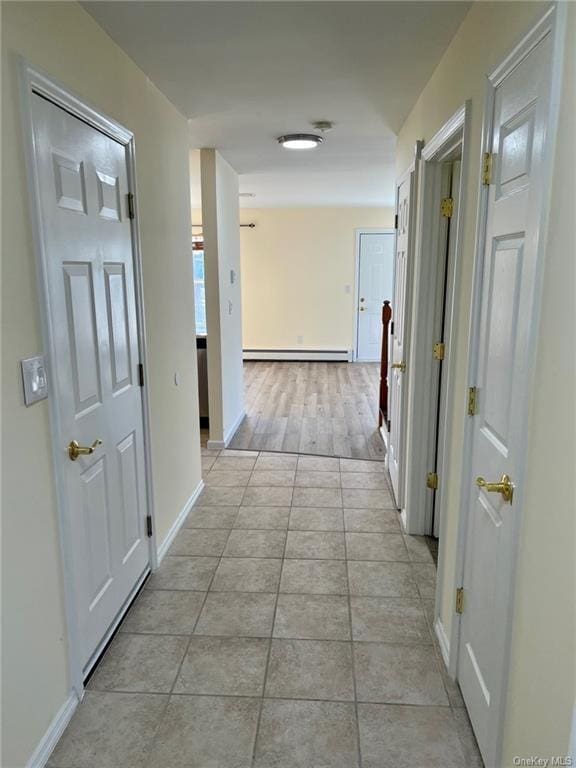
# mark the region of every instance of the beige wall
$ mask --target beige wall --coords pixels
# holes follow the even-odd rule
[[[520,544],[511,676],[504,736],[506,765],[511,764],[514,754],[563,754],[567,749],[574,692],[574,491],[570,485],[576,464],[574,445],[574,394],[576,387],[574,368],[574,247],[573,224],[574,188],[574,46],[569,44],[571,79],[564,84],[560,144],[555,167],[553,215],[547,249],[544,299],[532,411],[528,466],[528,483]],[[415,140],[428,140],[467,99],[472,100],[472,113],[460,301],[460,319],[456,342],[457,370],[454,391],[464,393],[466,385],[468,325],[472,280],[485,78],[530,28],[548,5],[537,3],[475,3],[399,133],[397,171],[398,176],[412,163]],[[456,539],[460,500],[459,487],[464,420],[463,396],[455,400],[451,447],[451,474],[443,532],[444,570],[441,618],[449,636],[453,615]],[[574,41],[574,4],[569,4],[571,30],[566,40]],[[557,484],[542,483],[545,477],[557,477]]]
[[[2,282],[2,468],[3,702],[3,767],[23,767],[69,694],[68,670],[57,509],[55,499],[47,401],[24,408],[17,360],[42,351],[37,295],[35,256],[33,252],[15,57],[20,55],[135,132],[148,343],[157,534],[160,542],[200,480],[197,391],[190,251],[190,224],[187,122],[77,3],[2,3],[3,93],[2,125],[3,183]],[[174,387],[174,372],[180,373],[180,387]]]
[[[300,209],[245,209],[241,211],[241,222],[257,224],[254,229],[243,228],[241,236],[243,320],[243,348],[351,348],[353,333],[353,306],[355,229],[363,227],[393,227],[394,213],[392,209],[368,208],[304,208]],[[302,344],[297,343],[300,335],[304,337]],[[350,286],[350,293],[346,293],[346,285]]]

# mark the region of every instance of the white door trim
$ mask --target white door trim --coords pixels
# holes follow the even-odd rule
[[[365,234],[386,234],[395,235],[396,230],[393,228],[370,227],[358,228],[354,230],[355,234],[354,267],[353,298],[353,332],[352,355],[352,362],[358,361],[358,312],[359,308],[358,303],[360,255],[360,246],[361,236]]]
[[[134,136],[132,132],[87,103],[55,80],[32,66],[25,59],[20,59],[19,66],[22,119],[31,212],[30,220],[36,255],[38,294],[43,348],[46,356],[49,384],[53,381],[51,370],[56,357],[47,279],[47,260],[43,234],[39,180],[35,158],[35,145],[32,110],[33,93],[38,94],[126,147],[129,189],[134,193],[136,189],[136,174]],[[79,635],[74,583],[71,571],[71,556],[72,540],[66,513],[67,499],[61,463],[57,459],[67,438],[60,433],[59,403],[52,393],[48,399],[52,451],[58,513],[60,546],[61,550],[68,643],[69,669],[71,684],[76,695],[80,700],[84,694],[83,670],[79,652]],[[137,196],[134,194],[134,218],[131,220],[140,360],[144,369],[144,385],[142,389],[143,429],[146,476],[146,496],[147,512],[153,519],[153,534],[149,541],[150,568],[154,569],[157,564],[151,451],[147,353],[144,317],[144,301]]]
[[[435,316],[437,312],[435,291],[430,289],[445,258],[440,249],[446,245],[438,230],[440,200],[442,196],[438,164],[459,149],[462,161],[455,218],[451,224],[451,236],[456,237],[453,258],[449,261],[446,276],[446,322],[444,339],[446,354],[443,364],[442,385],[446,392],[444,403],[451,403],[454,396],[455,356],[453,352],[460,308],[459,297],[462,245],[466,205],[465,198],[471,106],[469,101],[460,107],[422,150],[420,164],[420,182],[417,194],[415,240],[413,322],[409,367],[412,372],[407,399],[407,448],[406,513],[405,524],[408,534],[429,535],[432,531],[432,493],[425,485],[426,473],[435,469],[430,465],[431,439],[436,430],[432,423],[437,414],[437,401],[433,402],[430,393],[436,363],[432,357],[432,350]],[[449,440],[452,408],[441,408],[438,438],[443,437],[439,446],[437,470],[441,482],[436,494],[436,511],[442,520],[445,497],[442,487],[449,476]]]
[[[497,86],[534,48],[549,33],[553,39],[550,90],[550,107],[541,185],[543,202],[535,236],[538,254],[534,293],[534,309],[530,332],[531,339],[536,342],[539,323],[544,267],[542,255],[547,233],[551,199],[551,184],[561,97],[562,73],[566,32],[566,7],[563,2],[553,4],[498,67],[487,76],[480,160],[490,148],[493,125],[494,92]],[[477,341],[479,324],[481,280],[484,254],[488,192],[479,179],[479,189],[475,244],[474,268],[469,332],[468,385],[473,386],[476,380]],[[464,578],[465,550],[469,511],[466,503],[472,468],[472,420],[466,419],[463,446],[463,463],[460,484],[460,509],[459,513],[454,587],[461,586]],[[510,581],[510,596],[505,633],[505,659],[498,697],[498,704],[501,714],[498,720],[500,724],[495,747],[497,763],[501,763],[503,743],[503,727],[509,676],[517,562],[517,547],[512,552],[509,565]],[[449,648],[449,671],[452,678],[457,678],[461,617],[454,612],[452,619]],[[521,507],[524,499],[524,487],[528,420],[525,421],[524,434],[520,442],[524,447],[519,464],[520,469],[515,484],[514,504]],[[527,362],[526,393],[524,407],[528,410],[534,386],[536,355]],[[519,540],[521,523],[519,514],[516,519],[515,542]]]

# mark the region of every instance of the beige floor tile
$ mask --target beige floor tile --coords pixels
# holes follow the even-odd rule
[[[51,756],[50,765],[56,768],[138,768],[145,768],[157,725],[165,709],[168,699],[167,695],[149,694],[119,693],[88,691],[79,705],[70,723]]]
[[[289,529],[294,530],[309,531],[313,530],[318,531],[344,531],[344,525],[343,512],[340,507],[334,508],[297,507],[293,506],[290,513]]]
[[[146,589],[167,590],[182,590],[207,591],[219,561],[219,557],[203,557],[165,556],[158,570],[152,574],[146,584]]]
[[[279,594],[273,636],[277,638],[338,640],[350,640],[350,624],[347,597],[332,595],[305,595]]]
[[[174,693],[191,694],[204,694],[238,696],[262,696],[270,641],[264,638],[206,637],[193,635],[174,688]]]
[[[244,495],[243,502],[243,506],[290,506],[292,502],[293,487],[248,487]]]
[[[271,529],[286,530],[288,526],[290,511],[290,507],[242,506],[239,511],[234,527],[241,529]]]
[[[256,463],[255,468],[257,470],[296,470],[298,459],[298,455],[282,454],[261,453]]]
[[[212,469],[217,470],[251,471],[254,469],[257,459],[253,457],[241,457],[229,456],[224,454],[215,460]]]
[[[279,486],[290,487],[294,485],[295,470],[281,470],[255,470],[250,477],[249,486],[255,486],[270,487]]]
[[[437,705],[448,706],[449,702],[443,685],[436,655],[432,646],[412,646],[392,645],[381,643],[354,643],[354,659],[358,701],[418,705]]]
[[[234,529],[230,534],[224,553],[224,557],[246,557],[281,558],[284,553],[284,549],[286,538],[286,531],[280,530],[262,530]]]
[[[255,755],[254,768],[358,768],[357,733],[355,710],[353,703],[302,701],[287,701],[266,699],[264,703]]]
[[[282,559],[252,558],[243,557],[239,558],[222,557],[211,586],[211,591],[236,592],[277,592],[279,583],[282,563]]]
[[[365,490],[358,488],[355,489],[343,488],[342,492],[343,506],[347,508],[364,508],[391,509],[395,507],[391,494],[385,490]]]
[[[407,644],[431,644],[432,640],[424,614],[419,601],[401,598],[366,597],[352,596],[351,601],[353,636],[354,640]]]
[[[340,489],[324,488],[295,487],[292,502],[294,506],[305,507],[342,507],[342,498]]]
[[[200,635],[250,637],[270,637],[272,630],[276,595],[267,593],[227,593],[209,592],[194,633]]]
[[[348,532],[345,534],[346,540],[346,551],[348,560],[400,561],[408,562],[408,555],[401,534],[377,533],[360,533]]]
[[[265,694],[269,697],[301,699],[316,699],[348,701],[354,700],[354,688],[352,668],[352,643],[335,641],[309,640],[282,640],[276,639],[272,642]]]
[[[457,733],[453,715],[450,709],[443,707],[427,707],[395,706],[376,704],[359,704],[358,708],[361,750],[363,768],[464,768],[469,766],[465,759]]]
[[[199,496],[197,503],[200,506],[217,506],[221,505],[240,506],[246,489],[243,485],[242,487],[206,487]]]
[[[214,697],[210,696],[172,696],[161,722],[155,740],[148,768],[250,768],[261,700],[254,698]]]
[[[407,563],[389,562],[348,561],[349,591],[353,595],[418,598],[419,594],[412,573],[411,565]]]
[[[280,585],[280,592],[306,594],[327,594],[346,595],[348,591],[348,582],[345,562],[341,560],[287,559],[283,561],[282,575]]]
[[[400,533],[400,526],[398,514],[396,510],[388,509],[344,509],[345,530],[352,532],[377,532]]]
[[[412,569],[420,594],[422,598],[434,598],[436,591],[436,568],[434,564],[424,563],[412,563]]]
[[[358,460],[341,458],[340,461],[340,472],[353,472],[374,473],[385,474],[386,470],[383,462],[381,461]]]
[[[388,484],[385,475],[381,473],[355,472],[343,472],[341,476],[341,485],[343,489],[367,489],[371,490],[378,489],[388,491]]]
[[[345,555],[344,534],[340,532],[296,531],[288,531],[285,553],[285,558],[310,559],[344,559]]]
[[[120,631],[127,633],[139,633],[189,635],[193,630],[204,600],[205,593],[186,591],[144,590],[129,611],[121,626]]]
[[[188,637],[161,635],[137,635],[118,633],[97,668],[89,683],[90,690],[150,693],[170,693],[189,641]]]
[[[205,476],[205,484],[207,488],[233,487],[247,486],[250,479],[251,471],[227,470],[219,470],[213,469]]]
[[[340,488],[340,473],[337,471],[318,471],[298,470],[295,477],[295,485],[299,487],[320,488]]]
[[[225,506],[195,506],[190,511],[185,521],[184,526],[190,528],[223,529],[232,528],[237,516],[239,507]]]
[[[177,535],[169,551],[171,556],[221,556],[231,531],[222,529],[201,529],[183,528]]]
[[[300,455],[298,459],[298,470],[319,471],[333,471],[338,472],[340,468],[339,459],[337,458]]]

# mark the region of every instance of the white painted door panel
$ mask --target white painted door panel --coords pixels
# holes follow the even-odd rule
[[[488,493],[476,486],[475,479],[479,476],[496,483],[506,473],[514,480],[521,476],[522,435],[527,413],[527,371],[534,304],[537,223],[539,218],[543,152],[547,123],[551,42],[547,36],[504,80],[495,90],[492,148],[494,154],[492,183],[490,187],[481,288],[481,305],[477,349],[478,412],[474,419],[469,500],[469,514],[464,579],[465,609],[462,617],[459,653],[459,681],[486,765],[496,765],[498,728],[503,715],[500,698],[501,684],[505,672],[506,630],[511,608],[511,573],[519,509],[517,503],[507,504],[499,493]]]
[[[80,633],[80,656],[85,667],[150,561],[145,519],[146,515],[142,403],[137,371],[139,359],[131,227],[124,208],[128,186],[125,147],[35,94],[33,101],[35,152],[39,181],[44,245],[46,253],[50,314],[56,351],[52,374],[53,397],[57,398],[63,442],[57,459],[63,464],[67,513],[73,553],[72,571]],[[93,454],[70,461],[66,447],[72,439],[87,447],[98,438],[103,441]]]
[[[397,188],[397,228],[394,267],[394,280],[392,310],[393,333],[391,335],[391,352],[390,356],[391,366],[389,374],[390,430],[388,452],[388,467],[397,507],[402,509],[403,501],[404,471],[403,462],[406,421],[404,402],[406,371],[395,366],[406,362],[407,350],[406,327],[407,315],[407,282],[409,278],[410,214],[413,184],[413,173],[409,173]]]
[[[384,300],[391,301],[394,263],[394,235],[382,233],[362,233],[360,236],[358,294],[357,300],[358,314],[357,337],[357,359],[361,361],[379,361],[381,356],[382,330],[382,305]]]

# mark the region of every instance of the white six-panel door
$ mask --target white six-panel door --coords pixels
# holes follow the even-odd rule
[[[393,332],[391,336],[391,352],[390,356],[391,366],[389,374],[390,428],[388,451],[388,467],[397,507],[401,508],[403,504],[403,459],[405,427],[405,385],[407,345],[406,330],[406,314],[407,284],[410,254],[409,250],[410,240],[410,211],[413,181],[413,173],[408,173],[397,187],[397,225],[392,310]]]
[[[464,610],[461,623],[458,678],[486,766],[497,764],[497,736],[503,715],[500,694],[505,667],[506,629],[510,612],[511,571],[518,517],[522,513],[515,498],[509,504],[501,494],[476,485],[479,477],[492,484],[508,474],[513,484],[520,475],[524,424],[527,417],[527,375],[534,307],[537,240],[544,153],[547,124],[551,45],[549,34],[495,89],[492,144],[493,166],[489,197],[480,296],[481,313],[477,335],[477,409],[473,427],[471,472],[468,491],[469,514],[464,577]]]
[[[149,563],[146,517],[142,399],[138,378],[139,355],[131,228],[126,208],[128,188],[126,148],[40,96],[33,95],[32,110],[43,236],[46,259],[50,319],[56,354],[51,370],[52,397],[57,398],[60,434],[65,436],[57,454],[65,479],[65,505],[72,541],[73,561],[67,565],[74,581],[81,661],[84,669]],[[74,440],[86,447],[101,439],[92,454],[70,460],[67,443]]]
[[[385,299],[391,301],[394,263],[394,235],[390,233],[364,233],[359,234],[358,294],[357,301],[358,318],[357,327],[357,349],[356,356],[358,361],[379,361],[381,356],[382,330],[382,305]]]

